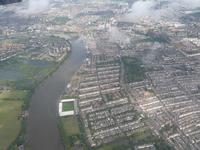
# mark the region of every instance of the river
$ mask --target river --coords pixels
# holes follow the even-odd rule
[[[78,70],[80,66],[83,62],[86,57],[86,51],[83,43],[80,39],[76,39],[71,42],[72,46],[72,52],[66,60],[55,73],[43,82],[36,90],[31,99],[30,106],[28,125],[27,133],[28,137],[28,143],[31,150],[62,150],[64,149],[59,135],[59,131],[57,127],[58,115],[58,101],[60,96],[64,91],[67,82],[69,82],[74,73]]]

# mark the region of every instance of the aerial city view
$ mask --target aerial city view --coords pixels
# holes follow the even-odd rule
[[[0,150],[200,150],[200,0],[0,0]]]

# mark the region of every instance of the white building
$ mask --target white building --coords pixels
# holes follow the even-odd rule
[[[77,113],[77,103],[76,99],[64,99],[60,101],[59,106],[59,115],[60,117],[69,116],[73,115]],[[74,105],[74,110],[64,111],[63,110],[63,104],[66,103],[73,103]]]

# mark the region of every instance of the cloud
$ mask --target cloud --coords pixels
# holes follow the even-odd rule
[[[28,3],[28,7],[27,11],[31,13],[35,13],[43,11],[48,9],[50,2],[49,0],[29,0]]]
[[[116,42],[119,43],[117,42],[129,43],[130,41],[129,37],[122,32],[120,31],[119,30],[117,27],[114,27],[110,26],[108,31],[110,35],[110,39],[112,42]]]
[[[132,6],[132,14],[131,14],[134,18],[139,19],[141,17],[143,17],[151,15],[156,14],[156,12],[157,12],[154,8],[157,3],[154,1],[139,1],[135,2]]]
[[[139,0],[135,2],[134,2],[131,9],[131,13],[129,13],[126,17],[126,19],[133,21],[137,21],[146,17],[149,17],[156,20],[164,17],[165,18],[172,18],[177,16],[180,15],[180,10],[185,9],[195,9],[199,7],[200,7],[200,0]]]
[[[198,7],[200,7],[200,0],[176,0],[177,2],[183,5],[188,8],[189,6],[189,8],[194,9]],[[171,1],[172,1],[173,0],[171,0]]]
[[[53,0],[23,0],[23,2],[18,4],[17,5],[13,11],[18,14],[23,16],[23,15],[27,16],[26,15],[36,14],[40,14],[39,13],[47,11],[50,7],[51,1]]]

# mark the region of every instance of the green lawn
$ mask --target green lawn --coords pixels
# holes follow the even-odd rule
[[[74,147],[75,143],[79,143],[81,142],[80,135],[79,123],[76,117],[77,116],[71,116],[69,117],[61,118],[59,123],[58,126],[60,133],[63,144],[66,150],[71,149]]]
[[[107,146],[103,146],[97,149],[98,150],[113,150],[112,146],[110,145],[105,145]]]
[[[27,98],[28,92],[25,90],[10,90],[12,91],[8,91],[0,92],[0,100],[25,100],[23,99]]]
[[[65,111],[69,111],[74,110],[74,102],[65,102],[64,101],[62,110]]]
[[[127,142],[127,138],[123,137],[119,138],[112,142],[101,146],[100,147],[95,149],[96,150],[127,150],[131,148],[131,147],[128,141]]]
[[[78,122],[76,118],[77,117],[72,116],[68,116],[70,117],[62,118],[63,125],[66,132],[68,136],[75,135],[79,134],[80,131],[79,130]]]
[[[20,120],[18,120],[17,116],[20,112],[23,101],[15,100],[0,100],[0,150],[5,150],[16,138],[17,137],[20,130],[21,124],[20,125]]]

